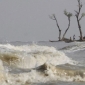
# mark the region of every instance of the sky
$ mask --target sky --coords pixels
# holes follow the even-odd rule
[[[49,15],[55,14],[58,21],[60,27],[62,31],[62,36],[64,32],[68,25],[68,19],[64,14],[64,12],[65,8],[68,12],[72,12],[74,16],[75,14],[74,10],[78,10],[77,4],[77,0],[0,0],[0,41],[45,41],[54,40],[58,40],[58,36],[59,34],[57,26],[55,21],[49,18]],[[71,19],[71,24],[70,28],[67,33],[65,37],[69,38],[73,36],[75,33],[77,39],[79,35],[79,30],[77,25],[76,18],[73,16]],[[83,37],[85,34],[85,19],[84,17],[81,21],[81,25],[83,33]],[[80,12],[85,12],[85,5],[83,5],[82,11]],[[81,0],[83,4],[84,4],[85,4],[85,0]]]

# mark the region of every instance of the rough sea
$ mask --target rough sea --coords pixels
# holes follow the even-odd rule
[[[1,42],[0,45],[0,85],[85,85],[85,42],[75,42],[71,43],[59,42],[49,42],[45,41],[33,42],[21,42],[17,41],[15,42]]]

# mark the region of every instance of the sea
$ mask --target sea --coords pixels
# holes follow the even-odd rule
[[[40,41],[34,42],[25,42],[18,41],[14,42],[0,42],[0,85],[85,85],[85,42],[76,42],[76,41],[71,43],[59,42]]]

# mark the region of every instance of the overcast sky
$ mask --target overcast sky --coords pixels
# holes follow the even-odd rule
[[[0,0],[0,41],[41,41],[46,40],[44,41],[53,40],[57,40],[58,38],[58,29],[54,20],[51,20],[49,17],[49,15],[55,14],[58,20],[59,25],[62,30],[62,34],[63,34],[68,25],[68,21],[67,17],[63,14],[64,9],[67,9],[68,12],[73,12],[71,13],[75,14],[74,10],[77,10],[77,0]],[[79,33],[79,31],[77,25],[76,18],[73,16],[71,19],[71,26],[66,36],[67,37],[73,36],[74,33],[78,39]],[[81,22],[82,29],[83,31],[83,35],[85,35],[85,18],[83,18]],[[85,10],[85,6],[83,6],[82,11],[83,13]],[[84,3],[85,3],[85,0],[80,0]]]

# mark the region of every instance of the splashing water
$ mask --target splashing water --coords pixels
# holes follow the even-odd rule
[[[0,71],[2,75],[0,75],[1,83],[3,83],[3,85],[21,85],[21,84],[25,85],[31,83],[40,82],[57,81],[55,80],[66,81],[85,81],[85,69],[80,67],[78,67],[76,66],[77,62],[71,59],[64,54],[64,53],[57,50],[53,47],[44,46],[34,45],[27,45],[19,46],[15,46],[8,44],[2,45],[1,43],[0,48]]]

